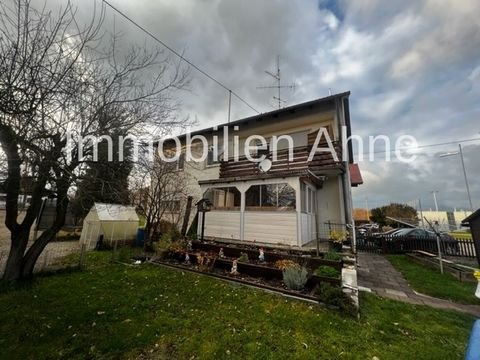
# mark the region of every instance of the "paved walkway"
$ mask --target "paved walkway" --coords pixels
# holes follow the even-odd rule
[[[431,297],[415,292],[403,277],[390,263],[384,256],[377,254],[359,252],[357,258],[357,267],[358,284],[360,287],[369,288],[376,294],[382,297],[388,298],[416,305],[425,305],[440,309],[454,310],[474,315],[480,318],[480,306],[460,304],[445,300]]]

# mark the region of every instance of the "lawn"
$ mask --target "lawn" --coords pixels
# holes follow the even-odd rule
[[[289,299],[195,274],[147,264],[135,267],[108,263],[110,256],[96,253],[89,256],[87,270],[39,277],[32,284],[4,290],[0,293],[0,345],[3,359],[20,359],[64,358],[69,359],[101,358],[210,359],[224,358],[241,359],[372,359],[375,355],[380,359],[462,359],[473,318],[466,315],[381,299],[369,294],[361,295],[362,315],[360,322],[316,305]]]
[[[397,270],[401,272],[410,285],[417,291],[424,294],[435,297],[454,301],[466,304],[475,304],[480,305],[480,300],[474,296],[476,285],[475,283],[461,282],[449,274],[441,274],[440,272],[421,265],[414,262],[405,255],[391,255],[386,257]]]
[[[472,240],[472,235],[470,232],[462,231],[453,231],[448,233],[448,234],[456,239],[467,240]]]

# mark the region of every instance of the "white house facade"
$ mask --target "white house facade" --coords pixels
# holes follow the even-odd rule
[[[208,141],[208,155],[204,162],[180,160],[178,164],[178,171],[182,173],[186,182],[186,191],[194,200],[207,199],[212,204],[211,211],[198,214],[197,231],[200,236],[203,216],[205,238],[236,240],[259,243],[300,247],[316,239],[325,223],[332,223],[353,226],[351,188],[362,183],[358,167],[353,162],[351,144],[343,144],[351,132],[348,96],[346,92],[243,119],[192,133],[188,136],[203,135]],[[247,155],[234,153],[238,144],[240,149],[253,135],[266,139],[266,145],[258,140],[259,147],[250,150],[250,157],[258,158],[262,155],[263,161],[251,161]],[[200,143],[193,141],[192,152],[198,154],[203,149]],[[187,135],[180,137],[182,151],[186,151]],[[329,145],[337,156],[327,151],[314,151]],[[291,141],[278,138],[283,135],[289,135]],[[215,162],[214,153],[220,153],[220,160]]]

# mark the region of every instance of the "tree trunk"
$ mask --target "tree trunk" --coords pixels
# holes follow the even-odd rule
[[[11,245],[4,274],[2,279],[8,282],[12,282],[20,280],[22,276],[23,260],[24,253],[26,248],[28,244],[28,240],[29,232],[11,232]]]
[[[22,278],[27,279],[32,277],[34,268],[37,261],[42,252],[50,241],[52,240],[58,232],[64,225],[69,201],[67,195],[68,187],[68,183],[64,177],[62,177],[56,182],[57,188],[57,196],[56,213],[54,223],[45,231],[42,234],[29,248],[24,257],[22,271]]]
[[[55,237],[56,231],[48,229],[36,240],[28,250],[23,259],[22,273],[21,274],[22,279],[29,279],[33,276],[33,272],[36,262],[48,243]]]

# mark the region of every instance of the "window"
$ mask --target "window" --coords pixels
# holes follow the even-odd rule
[[[207,165],[214,165],[216,162],[214,158],[214,152],[213,148],[210,147],[207,154]]]
[[[265,143],[263,145],[261,140],[257,138],[250,141],[250,147],[249,151],[252,158],[258,158],[262,156],[263,155],[268,155],[270,152],[270,144],[268,139],[265,139]],[[246,147],[246,143],[245,141],[245,145]]]
[[[240,210],[241,200],[241,195],[237,188],[233,187],[228,187],[224,188],[212,188],[207,190],[204,195],[204,198],[206,198],[213,204],[212,209],[231,210]]]
[[[318,134],[319,130],[317,130],[308,134],[308,140],[307,138],[308,145],[314,145],[316,138]],[[331,141],[335,141],[332,125],[326,125],[328,126],[323,125],[322,128],[323,126],[326,130],[329,136]],[[320,143],[326,143],[326,138],[322,135],[321,140],[320,138]]]
[[[308,136],[306,131],[302,132],[299,132],[286,134],[286,136],[288,136],[292,139],[293,147],[294,148],[298,147],[307,146],[308,140]],[[277,141],[277,150],[282,150],[289,149],[289,141],[283,138],[281,138],[281,139]],[[273,149],[273,144],[272,147]]]
[[[207,165],[213,165],[218,164],[220,159],[221,159],[224,152],[223,144],[222,144],[220,140],[217,146],[216,159],[215,157],[215,153],[213,145],[209,146],[207,154]]]
[[[185,159],[185,154],[183,153],[181,153],[177,161],[177,170],[182,170],[184,169]]]
[[[295,190],[286,183],[282,183],[280,184],[252,185],[247,191],[245,201],[247,210],[295,210],[296,202]]]

